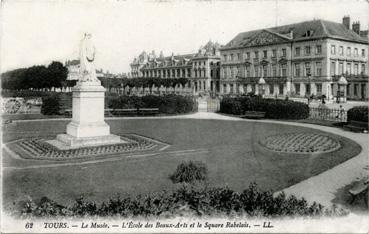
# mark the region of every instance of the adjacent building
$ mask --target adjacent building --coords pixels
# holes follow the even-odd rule
[[[180,55],[173,55],[165,57],[162,52],[157,56],[154,50],[149,54],[144,51],[130,64],[132,77],[139,77],[146,78],[150,77],[165,78],[186,78],[191,81],[187,84],[187,88],[191,88],[195,93],[218,93],[220,85],[220,44],[210,41],[205,45],[200,48],[197,53]]]
[[[220,49],[221,57],[220,94],[261,93],[267,96],[277,96],[304,97],[312,95],[318,96],[325,95],[328,100],[333,100],[338,94],[338,80],[342,75],[347,79],[348,83],[346,92],[348,97],[352,99],[368,99],[368,31],[360,31],[360,22],[354,22],[350,30],[350,18],[346,16],[343,20],[342,24],[323,20],[315,20],[276,27],[245,32],[239,34],[228,43]],[[265,81],[265,85],[259,85],[261,77]]]
[[[77,58],[77,60],[67,60],[65,63],[66,68],[67,66],[68,72],[67,80],[78,80],[79,78],[80,66],[80,62]],[[121,74],[115,75],[111,73],[108,71],[104,72],[103,69],[96,69],[96,74],[97,78],[121,78],[128,77],[124,74]]]

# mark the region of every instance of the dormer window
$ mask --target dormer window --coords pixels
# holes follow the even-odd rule
[[[313,30],[307,30],[303,35],[303,37],[309,37],[313,36],[314,32]]]

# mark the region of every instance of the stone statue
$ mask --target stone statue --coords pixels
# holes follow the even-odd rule
[[[90,33],[85,33],[80,45],[80,74],[79,81],[82,82],[94,82],[99,81],[96,76],[96,72],[94,64],[95,54],[95,48],[92,42],[91,37],[92,37]]]

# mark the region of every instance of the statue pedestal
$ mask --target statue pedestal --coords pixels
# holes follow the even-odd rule
[[[76,86],[72,90],[73,94],[72,111],[72,121],[67,125],[66,134],[59,134],[56,139],[48,142],[60,149],[76,148],[88,146],[93,146],[109,144],[123,143],[119,136],[110,134],[110,126],[104,122],[104,96],[105,88],[102,87],[99,81],[95,82],[78,82]]]

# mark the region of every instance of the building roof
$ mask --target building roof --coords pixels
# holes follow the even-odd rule
[[[286,25],[264,29],[249,31],[240,33],[234,38],[223,48],[244,47],[248,46],[260,33],[268,33],[273,34],[279,38],[279,42],[284,43],[282,42],[300,41],[316,39],[325,38],[330,38],[369,44],[368,43],[368,40],[355,33],[354,31],[348,29],[342,24],[334,22],[323,20],[314,20],[310,21],[306,21],[298,23]]]

